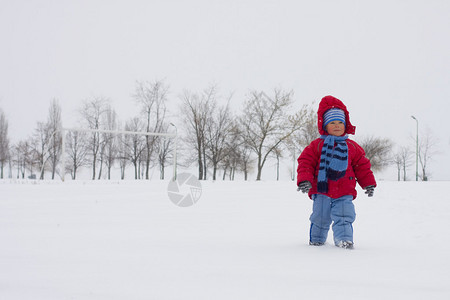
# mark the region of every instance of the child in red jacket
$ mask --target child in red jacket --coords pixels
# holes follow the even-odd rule
[[[314,201],[312,214],[310,218],[311,224],[309,245],[320,246],[325,243],[331,223],[333,223],[334,242],[337,247],[353,249],[353,229],[352,225],[356,216],[353,201],[356,197],[356,181],[365,190],[369,197],[373,196],[376,183],[371,167],[370,161],[365,156],[364,150],[355,142],[348,138],[348,134],[355,134],[355,127],[350,123],[349,114],[345,105],[338,99],[332,96],[326,96],[320,102],[318,112],[318,129],[321,136],[305,148],[298,159],[298,174],[297,181],[298,189],[304,193],[308,192],[309,197]]]

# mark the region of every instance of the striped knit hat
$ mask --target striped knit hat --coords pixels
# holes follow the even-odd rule
[[[325,128],[330,122],[335,121],[340,121],[344,123],[345,126],[345,115],[344,111],[338,108],[333,108],[326,111],[323,116],[323,126],[324,130]]]

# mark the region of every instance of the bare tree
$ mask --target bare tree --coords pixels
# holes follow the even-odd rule
[[[206,129],[211,115],[214,110],[216,103],[215,99],[216,95],[216,87],[213,86],[203,91],[200,95],[191,93],[185,90],[182,100],[181,114],[182,114],[187,132],[187,136],[185,140],[186,143],[194,148],[196,152],[196,159],[198,166],[199,175],[198,176],[199,180],[205,180],[207,172],[206,153],[207,146],[206,143]]]
[[[125,135],[121,134],[117,136],[117,160],[119,161],[120,173],[120,177],[122,181],[125,177],[125,172],[129,161],[128,159],[127,146],[130,142],[130,135]]]
[[[228,146],[225,150],[225,156],[223,160],[220,165],[223,171],[222,178],[224,181],[228,173],[230,180],[234,180],[235,171],[237,166],[238,160],[239,159],[238,154],[233,148],[229,147]]]
[[[89,151],[89,147],[87,143],[87,137],[86,133],[77,131],[75,132],[68,132],[66,135],[66,147],[65,151],[68,153],[69,161],[65,168],[69,171],[74,181],[76,178],[78,169],[83,166],[87,164],[87,155]]]
[[[229,99],[226,105],[217,107],[216,103],[212,107],[211,115],[208,122],[205,124],[206,129],[205,133],[206,137],[206,147],[208,150],[207,155],[212,166],[213,170],[213,180],[216,180],[216,175],[219,164],[225,159],[228,139],[230,138],[231,134],[231,130],[233,125],[232,118],[229,106]]]
[[[401,168],[403,171],[403,181],[406,181],[406,169],[410,166],[412,165],[412,154],[414,154],[410,151],[408,147],[401,147],[397,155],[400,158]]]
[[[314,106],[314,102],[310,105],[306,105],[302,108],[304,113],[302,121],[302,126],[300,130],[299,130],[293,135],[296,139],[295,141],[297,145],[297,149],[300,150],[299,153],[305,148],[314,140],[320,137],[317,126],[317,114],[313,107]]]
[[[102,125],[103,115],[108,111],[109,107],[109,100],[105,98],[100,97],[96,97],[91,100],[85,101],[80,112],[83,121],[89,129],[101,129]],[[100,133],[96,132],[90,134],[89,151],[92,157],[92,180],[95,180],[96,176],[96,171],[98,159],[101,150],[102,144],[101,137]]]
[[[393,159],[393,163],[396,165],[397,169],[397,180],[399,181],[401,180],[401,176],[402,162],[401,156],[399,152],[398,152],[394,155]]]
[[[144,136],[140,135],[133,135],[129,137],[122,140],[125,146],[126,155],[129,159],[133,165],[135,170],[135,179],[140,178],[139,168],[141,160],[142,153],[145,148],[145,140]],[[128,131],[138,132],[143,130],[144,126],[139,117],[135,117],[128,121],[125,126],[125,130]]]
[[[12,178],[13,174],[13,166],[14,168],[13,162],[13,158],[12,154],[13,152],[13,148],[11,145],[8,151],[9,153],[8,161],[9,173],[9,174],[8,178]]]
[[[421,167],[422,174],[420,178],[424,181],[428,181],[430,175],[428,169],[428,163],[432,158],[436,154],[435,147],[437,143],[437,139],[433,135],[431,131],[428,128],[421,136],[419,140],[419,160]]]
[[[12,152],[13,159],[12,160],[15,165],[17,168],[17,179],[21,178],[23,179],[25,178],[25,174],[28,167],[28,165],[32,165],[32,152],[30,142],[27,140],[22,140],[24,141],[20,141],[12,147],[13,154]]]
[[[156,81],[154,82],[137,82],[136,84],[135,99],[141,107],[141,111],[145,119],[145,128],[146,132],[151,132],[158,133],[162,132],[162,128],[166,113],[166,107],[168,88],[162,81]],[[158,136],[152,136],[146,135],[145,138],[146,142],[145,163],[145,178],[149,179],[150,160],[156,147],[156,143],[159,138]]]
[[[57,100],[53,100],[50,106],[47,122],[38,122],[35,130],[31,139],[32,153],[32,165],[36,164],[40,171],[39,179],[44,179],[45,171],[50,168],[53,180],[56,172],[57,164],[59,160],[61,149],[61,134],[59,131],[61,127],[61,110]]]
[[[300,117],[302,121],[301,128],[293,133],[286,141],[285,144],[291,155],[293,164],[292,167],[292,181],[294,181],[297,173],[296,170],[297,159],[300,154],[303,150],[306,147],[315,139],[319,138],[319,132],[317,126],[317,113],[313,108],[314,102],[310,105],[305,105],[302,107]]]
[[[4,179],[4,169],[5,163],[9,160],[10,156],[10,142],[8,134],[8,122],[4,113],[0,108],[0,178]]]
[[[362,137],[359,141],[360,146],[365,150],[366,156],[370,161],[372,166],[372,169],[376,171],[380,171],[386,167],[392,161],[391,154],[393,144],[391,140],[386,138],[381,138],[373,136],[365,136],[367,137]]]
[[[60,130],[61,128],[61,108],[59,104],[58,100],[54,99],[50,105],[48,119],[47,124],[49,132],[49,159],[51,170],[52,175],[52,179],[54,179],[58,163],[61,155],[62,137]]]
[[[240,157],[239,148],[242,143],[242,139],[240,139],[241,135],[236,123],[233,119],[232,125],[229,131],[230,138],[226,140],[224,151],[224,158],[220,164],[223,171],[222,179],[225,180],[228,170],[229,172],[229,176],[230,180],[234,180],[234,175],[239,163]]]
[[[38,122],[34,133],[31,140],[32,154],[32,165],[36,164],[40,172],[39,179],[43,180],[45,172],[47,162],[49,158],[50,146],[50,140],[52,136],[50,130],[48,123]]]
[[[280,158],[284,157],[282,155],[283,152],[281,146],[282,148],[281,144],[273,150],[273,153],[275,157],[277,162],[276,167],[276,180],[279,181],[280,173]]]
[[[101,159],[102,163],[104,161],[106,165],[107,169],[107,177],[109,181],[111,178],[111,170],[117,157],[118,152],[117,139],[117,135],[110,133],[103,133],[102,136],[104,143],[103,143]],[[104,119],[105,129],[113,131],[117,131],[117,115],[114,109],[109,107],[104,115]],[[101,170],[98,175],[101,176]]]
[[[399,182],[401,179],[401,175],[403,169],[403,181],[406,181],[407,176],[406,175],[406,171],[407,167],[411,165],[411,160],[410,160],[412,152],[410,152],[408,148],[404,147],[401,147],[394,156],[393,159],[393,164],[394,162],[397,168],[397,178]]]
[[[244,180],[247,181],[249,173],[253,171],[254,167],[254,160],[252,157],[252,151],[248,144],[243,144],[240,148],[240,158],[238,166],[240,166],[240,170],[244,173]]]
[[[230,137],[227,141],[225,160],[222,162],[223,174],[223,180],[225,178],[229,169],[229,176],[230,180],[234,180],[235,172],[240,171],[244,173],[244,180],[248,180],[248,175],[251,170],[252,172],[252,166],[254,162],[251,157],[252,157],[252,152],[248,145],[245,142],[243,132],[240,126],[239,120],[235,119],[234,118],[233,125],[230,130]]]
[[[197,162],[198,168],[198,179],[201,180],[203,179],[203,168],[202,149],[204,145],[203,140],[204,135],[202,130],[204,127],[201,123],[201,114],[200,112],[202,107],[200,104],[200,100],[199,96],[192,93],[188,91],[184,91],[184,93],[181,99],[182,103],[180,110],[180,115],[182,116],[186,131],[186,136],[183,140],[188,146],[194,148],[195,152],[196,158],[192,160]],[[191,164],[190,160],[187,164]],[[189,160],[192,157],[188,157]]]
[[[256,180],[261,180],[262,170],[270,154],[295,131],[301,129],[302,113],[301,111],[294,115],[288,115],[287,111],[291,108],[293,92],[284,92],[280,90],[275,90],[273,97],[269,97],[263,92],[253,92],[245,103],[243,114],[240,118],[240,122],[243,129],[244,140],[249,147],[257,156],[257,175]]]
[[[163,180],[165,179],[165,168],[168,157],[172,152],[172,145],[173,141],[172,139],[164,138],[160,138],[157,144],[158,155],[158,159],[160,170],[160,179]],[[163,131],[166,132],[168,131],[169,125],[165,122],[162,127]]]

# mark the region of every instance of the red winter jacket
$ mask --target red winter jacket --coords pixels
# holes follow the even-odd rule
[[[328,180],[328,193],[326,195],[332,198],[338,198],[347,195],[352,195],[355,199],[357,194],[355,187],[357,181],[362,188],[372,185],[377,185],[372,171],[370,161],[365,156],[364,150],[353,140],[347,139],[346,141],[348,148],[348,165],[347,170],[344,176],[336,181]],[[310,197],[314,194],[318,194],[317,189],[317,180],[320,162],[320,157],[324,140],[319,138],[313,141],[309,146],[305,148],[298,159],[297,180],[297,185],[301,182],[307,180],[313,185],[309,192]],[[321,135],[325,135],[329,134],[323,128],[323,113],[332,108],[340,108],[345,112],[346,122],[346,129],[345,134],[354,134],[356,128],[350,123],[349,114],[345,105],[338,99],[332,96],[326,96],[321,101],[319,105],[318,116],[318,130]]]

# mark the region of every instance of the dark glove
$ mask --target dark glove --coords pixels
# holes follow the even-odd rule
[[[372,197],[374,195],[374,191],[375,187],[374,185],[370,185],[370,186],[365,187],[365,191],[366,189],[365,194],[369,195],[368,196],[368,197]]]
[[[309,191],[312,187],[311,183],[308,181],[302,181],[298,186],[297,191],[302,191],[304,193],[308,193]]]

